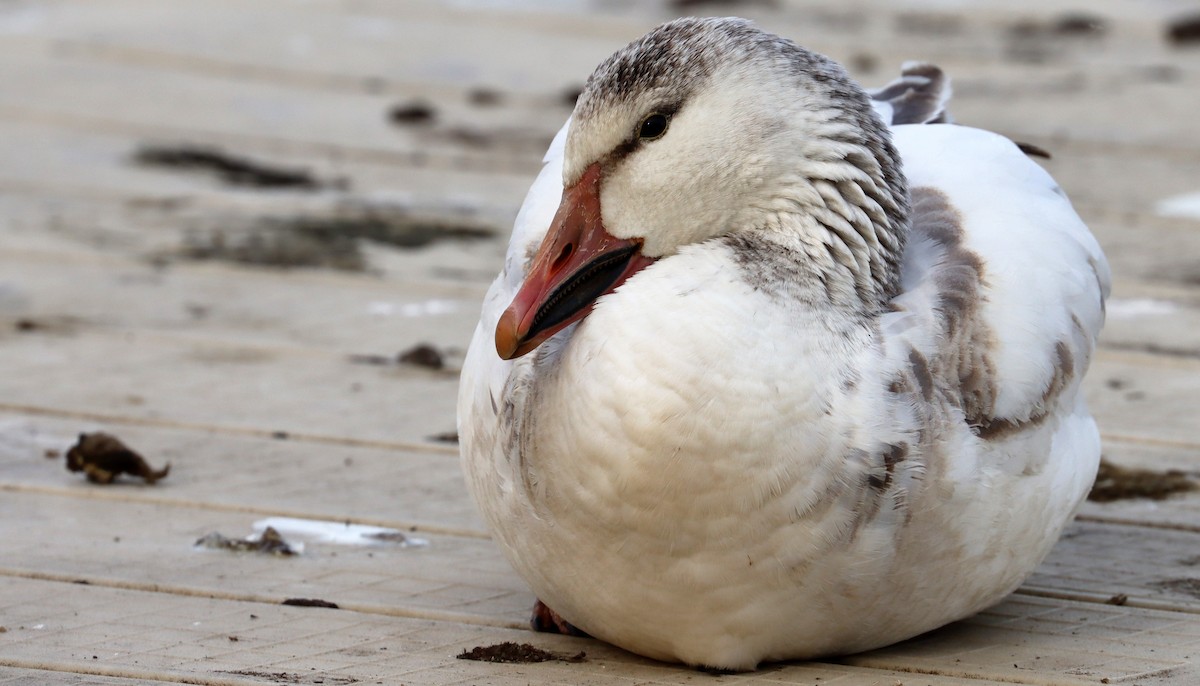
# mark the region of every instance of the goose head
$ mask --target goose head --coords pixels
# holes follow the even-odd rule
[[[755,27],[748,20],[688,18],[666,23],[611,56],[592,73],[576,105],[566,139],[561,204],[515,298],[499,320],[495,335],[497,353],[508,360],[525,354],[590,311],[597,298],[616,289],[633,274],[692,245],[716,239],[753,237],[779,247],[823,282],[843,283],[865,310],[877,309],[896,292],[907,221],[907,189],[886,128],[871,108],[866,94],[832,61]]]

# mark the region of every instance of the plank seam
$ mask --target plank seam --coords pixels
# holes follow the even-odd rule
[[[472,529],[413,521],[400,522],[378,518],[351,516],[340,514],[327,514],[238,504],[165,498],[120,492],[101,491],[93,489],[68,489],[26,484],[0,482],[0,492],[22,493],[157,506],[199,509],[210,511],[247,514],[264,517],[276,516],[315,521],[329,521],[396,529],[402,531],[478,540],[490,540],[490,536],[484,532]]]
[[[176,420],[110,414],[97,412],[0,402],[0,412],[135,426],[212,433],[226,435],[279,440],[279,430],[262,429]],[[291,431],[286,432],[286,440],[327,445],[458,456],[459,448],[414,442],[366,439]]]
[[[1051,599],[1062,600],[1093,604],[1111,605],[1111,595],[1066,591],[1051,588],[1034,586],[1021,586],[1014,594]],[[1200,615],[1200,607],[1191,607],[1174,605],[1163,602],[1129,596],[1120,606],[1165,612]]]
[[[263,682],[259,680],[233,679],[218,677],[206,677],[147,670],[128,667],[115,667],[96,664],[17,659],[0,657],[0,666],[18,669],[114,678],[133,679],[163,683],[184,684],[199,686],[261,686]]]
[[[53,583],[85,584],[103,588],[168,595],[280,606],[287,597],[212,590],[169,584],[141,582],[0,567],[0,576]],[[338,603],[339,610],[371,615],[443,622],[505,629],[528,630],[528,625],[522,622],[508,621],[464,613],[423,608],[374,606],[358,603]]]

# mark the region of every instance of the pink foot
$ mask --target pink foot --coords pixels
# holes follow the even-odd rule
[[[532,610],[531,627],[536,632],[556,633],[580,637],[589,637],[589,635],[568,622],[541,601],[538,600]]]

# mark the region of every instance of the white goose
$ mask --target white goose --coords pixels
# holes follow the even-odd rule
[[[458,404],[462,452],[470,487],[500,547],[540,599],[535,625],[584,632],[646,656],[721,669],[751,669],[762,661],[856,652],[895,642],[978,612],[1013,591],[1049,551],[1092,483],[1100,452],[1098,432],[1078,390],[1102,322],[1110,275],[1099,247],[1052,179],[1007,139],[987,131],[941,124],[947,91],[937,67],[917,64],[871,99],[833,62],[739,19],[682,19],[661,26],[600,64],[552,147],[517,219],[503,272],[490,288],[464,368]]]

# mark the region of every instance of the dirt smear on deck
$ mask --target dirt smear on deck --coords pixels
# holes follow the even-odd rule
[[[1158,500],[1162,500],[1176,494],[1200,490],[1200,484],[1181,471],[1177,470],[1157,471],[1135,468],[1122,467],[1102,459],[1095,483],[1087,499],[1097,502],[1110,502],[1135,498]]]

